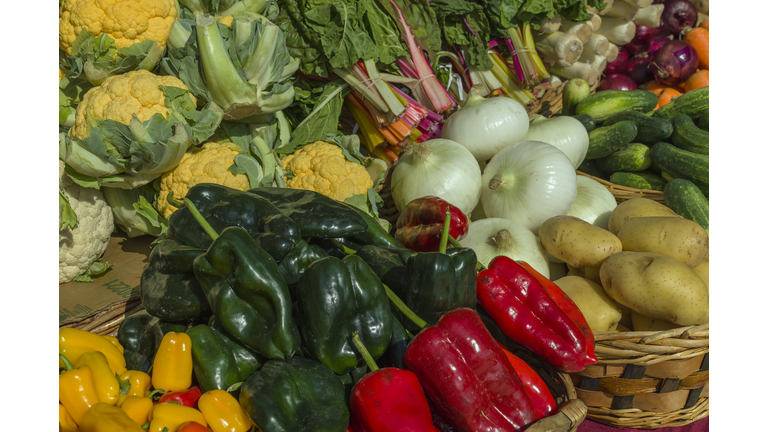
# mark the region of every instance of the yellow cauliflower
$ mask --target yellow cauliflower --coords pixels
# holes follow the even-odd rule
[[[177,9],[175,0],[62,0],[59,14],[59,46],[67,55],[71,55],[72,44],[75,39],[84,28],[97,37],[104,32],[114,40],[117,48],[124,48],[143,41],[152,40],[164,48],[172,26],[176,19]]]
[[[90,109],[93,116],[105,120],[110,119],[125,124],[129,124],[133,113],[143,122],[148,120],[157,112],[167,117],[168,111],[165,105],[165,97],[160,85],[188,89],[180,79],[172,76],[159,76],[145,70],[137,70],[109,77],[99,86],[88,90],[77,107],[75,118],[75,123],[71,129],[72,137],[83,139],[87,137],[86,109]],[[195,97],[190,94],[190,98],[196,103]]]
[[[177,208],[168,203],[167,198],[169,192],[173,191],[173,199],[180,201],[186,195],[192,186],[202,183],[213,183],[240,190],[245,190],[250,188],[248,177],[244,174],[233,174],[228,168],[233,165],[235,156],[242,151],[235,143],[218,143],[208,142],[198,149],[193,149],[187,152],[178,166],[162,175],[157,205],[159,211],[163,217],[168,218]]]
[[[287,188],[311,190],[318,192],[337,200],[341,201],[358,194],[364,193],[374,184],[365,167],[347,160],[338,146],[321,141],[317,141],[302,148],[294,153],[282,159],[282,168],[293,172],[295,177],[286,180]]]

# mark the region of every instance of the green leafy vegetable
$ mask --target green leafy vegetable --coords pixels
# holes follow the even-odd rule
[[[490,26],[484,10],[483,4],[466,0],[434,0],[429,4],[435,12],[442,31],[445,42],[450,46],[462,47],[467,54],[469,63],[477,66],[481,70],[490,70],[494,64],[487,54],[490,32]]]

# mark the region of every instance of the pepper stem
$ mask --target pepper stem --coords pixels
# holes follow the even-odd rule
[[[185,204],[179,201],[174,198],[174,192],[170,191],[167,196],[166,199],[168,203],[177,208],[180,208]]]
[[[64,364],[67,371],[75,369],[73,365],[64,355],[60,354],[59,357],[60,359]]]
[[[449,238],[450,234],[449,229],[450,231],[451,214],[450,210],[450,206],[446,206],[444,225],[441,236],[439,248],[439,252],[445,254],[447,250],[447,245]]]
[[[352,340],[355,346],[363,357],[366,363],[371,371],[375,371],[379,369],[375,361],[363,343],[357,331],[355,331],[352,336]]]
[[[383,285],[389,299],[395,306],[399,311],[420,328],[424,328],[427,324],[424,320],[419,317],[387,286]]]
[[[462,248],[462,246],[453,236],[449,234],[448,236],[448,240],[453,246],[458,248]]]
[[[219,235],[202,215],[196,207],[188,198],[184,198],[183,200],[189,210],[192,214],[195,219],[201,226],[206,233],[215,241],[219,236]]]
[[[156,393],[157,394],[163,394],[163,396],[166,392],[162,389],[156,389],[154,390],[146,396],[148,398],[152,400]]]

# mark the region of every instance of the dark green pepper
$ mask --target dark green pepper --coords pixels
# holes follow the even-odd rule
[[[297,286],[297,298],[298,314],[301,324],[302,344],[313,357],[338,374],[342,374],[364,364],[364,360],[352,343],[351,336],[355,331],[359,332],[361,339],[374,359],[383,354],[390,342],[392,329],[390,306],[384,286],[374,272],[359,256],[349,255],[342,260],[331,256],[312,263],[303,274]]]
[[[265,359],[250,349],[241,344],[228,334],[224,332],[220,325],[210,325],[200,324],[186,331],[192,342],[192,352],[193,370],[202,392],[218,389],[227,390],[231,385],[245,381],[265,363]]]
[[[185,323],[166,322],[150,315],[143,310],[125,318],[118,328],[117,338],[124,349],[124,357],[126,361],[126,367],[130,370],[138,370],[147,372],[152,364],[156,352],[164,335],[169,332],[186,332],[188,327]]]
[[[399,287],[403,287],[406,279],[406,268],[405,264],[410,256],[416,252],[405,248],[389,248],[372,245],[365,245],[357,249],[356,254],[362,258],[371,268],[384,284],[396,291],[401,290]]]
[[[386,351],[378,360],[380,367],[395,367],[400,369],[404,369],[402,362],[402,357],[408,344],[412,338],[398,318],[399,312],[392,306],[393,311],[392,326],[392,337],[389,345]]]
[[[293,298],[295,294],[295,286],[306,269],[310,264],[320,259],[328,256],[324,249],[316,245],[311,245],[301,239],[293,248],[286,257],[281,260],[279,264],[280,272],[288,286]]]
[[[221,232],[229,226],[239,226],[247,231],[265,251],[278,261],[282,260],[301,238],[302,232],[297,223],[282,213],[271,203],[266,198],[216,184],[198,184],[191,188],[185,198],[191,201],[216,232]],[[211,245],[212,241],[209,235],[205,233],[188,208],[182,206],[169,217],[167,235],[181,244],[197,248],[206,249]]]
[[[269,359],[283,359],[291,357],[298,349],[300,340],[298,329],[292,318],[290,293],[276,262],[242,227],[230,227],[223,230],[207,251],[194,260],[194,272],[215,314],[226,331],[248,347]]]
[[[354,235],[349,239],[357,243],[373,245],[382,247],[393,248],[404,248],[405,246],[388,233],[371,215],[359,208],[352,206],[353,209],[366,221],[368,228],[365,233]]]
[[[284,214],[297,223],[301,230],[301,236],[308,238],[329,238],[348,237],[353,235],[365,233],[368,229],[368,224],[351,206],[334,200],[320,193],[306,190],[272,187],[251,189],[247,192],[268,199],[273,204]]]
[[[149,257],[149,262],[142,272],[141,277],[141,298],[143,306],[149,314],[163,320],[176,321],[199,318],[207,319],[211,314],[211,309],[203,291],[194,275],[193,266],[194,259],[206,250],[178,244],[175,240],[165,239],[156,245],[152,250]]]
[[[269,361],[242,384],[239,400],[240,404],[255,426],[264,432],[283,432],[287,431],[316,432],[345,432],[349,419],[349,410],[342,381],[329,369],[316,361],[299,357],[294,357],[284,361]]]
[[[349,401],[351,394],[352,390],[357,382],[371,370],[365,364],[352,370],[347,373],[338,376],[338,377],[344,386],[345,392],[345,400]]]

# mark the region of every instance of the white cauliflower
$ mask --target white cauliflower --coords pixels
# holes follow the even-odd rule
[[[93,263],[97,263],[101,271],[106,270],[104,264],[97,262],[106,249],[114,226],[113,214],[99,190],[80,186],[73,182],[64,172],[65,163],[59,159],[60,190],[68,201],[77,218],[77,226],[74,230],[67,226],[60,230],[59,249],[59,275],[60,283],[70,282],[80,275],[87,274]],[[62,227],[61,212],[65,204],[60,201],[60,227]]]

